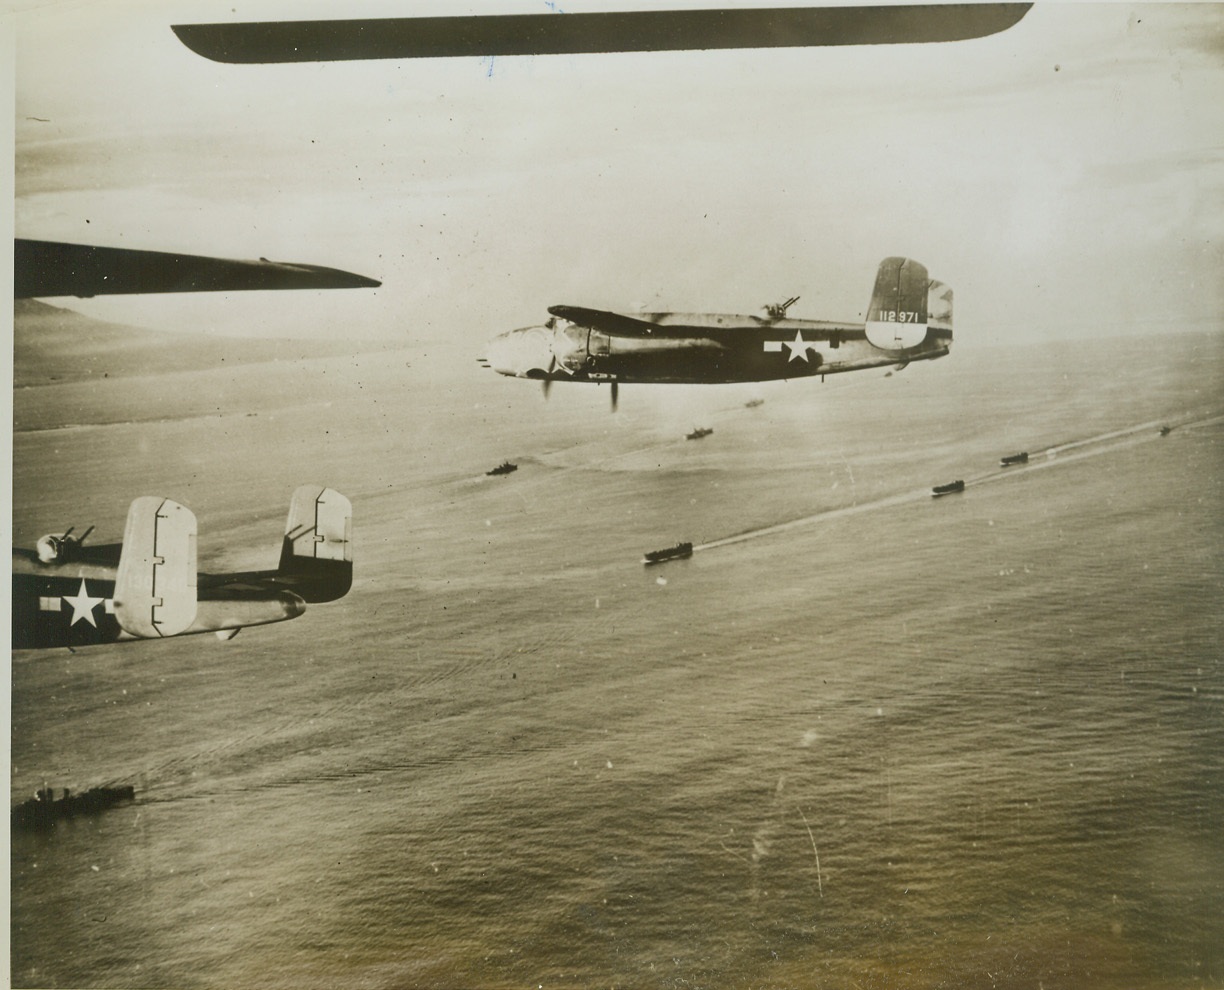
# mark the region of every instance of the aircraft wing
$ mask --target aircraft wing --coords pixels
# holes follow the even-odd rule
[[[224,259],[193,255],[23,239],[16,239],[14,261],[14,298],[72,296],[83,297],[110,294],[378,287],[381,282],[345,271],[310,264]]]
[[[678,339],[696,336],[718,337],[733,335],[736,330],[759,327],[764,324],[763,320],[746,317],[718,317],[699,314],[644,314],[632,315],[568,305],[549,306],[548,313],[576,324],[616,337],[648,339]]]
[[[666,328],[660,325],[620,313],[566,305],[555,305],[549,307],[548,311],[551,315],[563,318],[573,323],[615,336],[644,338],[666,336]]]
[[[610,336],[645,339],[678,339],[701,337],[730,341],[747,331],[766,330],[781,332],[799,331],[821,335],[861,332],[863,326],[827,321],[782,319],[726,314],[674,313],[645,313],[632,315],[567,305],[555,305],[548,308],[550,314]]]
[[[1030,3],[956,3],[940,4],[794,7],[747,9],[668,10],[258,22],[173,25],[172,30],[190,50],[215,61],[240,64],[321,61],[645,51],[828,46],[956,41],[992,35],[1017,23],[1031,7]]]

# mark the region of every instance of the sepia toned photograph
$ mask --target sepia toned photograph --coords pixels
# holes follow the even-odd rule
[[[1224,984],[1224,3],[827,4],[585,0],[312,0],[31,2],[1,18],[13,65],[9,984],[25,988],[717,988],[1157,990]]]

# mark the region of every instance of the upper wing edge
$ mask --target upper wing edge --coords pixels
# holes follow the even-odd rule
[[[403,58],[475,57],[645,51],[671,51],[923,43],[970,40],[1001,32],[1020,22],[1032,3],[953,3],[762,8],[684,9],[546,14],[528,14],[181,24],[170,26],[182,43],[195,53],[216,62],[247,64]]]
[[[14,242],[14,298],[219,291],[360,288],[379,287],[380,281],[338,269],[304,263],[230,259],[186,254],[17,238]]]

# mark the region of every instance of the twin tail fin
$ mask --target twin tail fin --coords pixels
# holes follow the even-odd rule
[[[352,507],[349,499],[333,489],[314,485],[303,485],[294,492],[285,529],[278,573],[306,603],[328,602],[341,598],[350,590],[352,579]]]
[[[188,629],[195,620],[197,611],[197,523],[191,510],[171,500],[156,496],[143,496],[133,501],[128,513],[116,577],[113,604],[115,618],[125,633],[140,638],[155,638],[178,635]]]
[[[874,346],[886,350],[904,350],[922,345],[932,329],[950,341],[952,328],[953,292],[946,284],[930,279],[925,266],[911,259],[890,256],[880,264],[869,307],[865,329],[868,341]]]

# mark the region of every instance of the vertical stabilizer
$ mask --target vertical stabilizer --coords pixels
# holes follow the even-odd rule
[[[298,487],[293,495],[282,545],[279,574],[290,580],[293,590],[307,602],[324,602],[341,598],[351,588],[352,568],[352,508],[349,499],[333,489],[312,485]]]
[[[194,514],[187,508],[170,500],[154,496],[136,498],[129,509],[116,578],[113,605],[115,617],[123,631],[139,638],[153,638],[177,635],[187,629],[195,619],[197,608],[196,536],[197,526]]]
[[[925,340],[928,326],[928,291],[930,283],[926,267],[911,259],[892,257],[884,260],[880,265],[869,307],[865,329],[868,341],[875,347],[888,350],[900,350],[917,346]]]
[[[937,281],[931,281],[928,296],[928,325],[932,330],[944,332],[950,337],[953,325],[953,290],[944,283]]]

